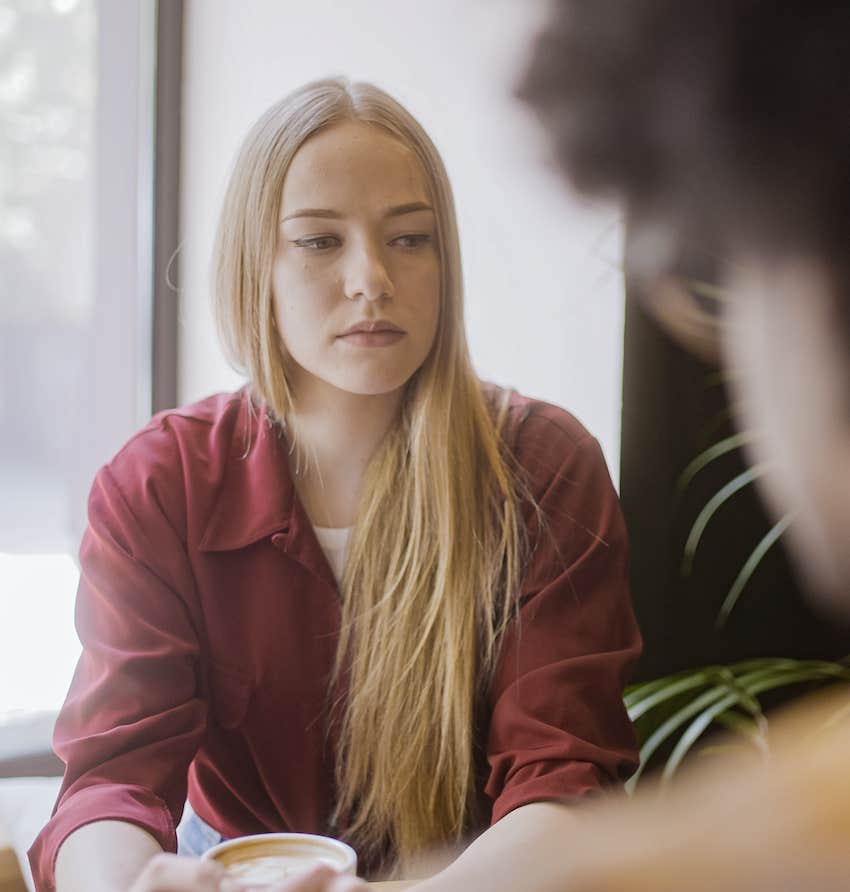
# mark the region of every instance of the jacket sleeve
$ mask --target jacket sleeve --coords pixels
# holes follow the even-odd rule
[[[131,456],[119,456],[113,464],[100,470],[89,498],[89,524],[80,550],[81,575],[76,604],[76,627],[84,648],[54,732],[54,748],[67,767],[52,818],[37,837],[29,853],[36,888],[41,892],[55,889],[54,862],[63,839],[83,825],[102,819],[126,820],[143,828],[167,851],[176,851],[176,827],[185,803],[188,767],[206,729],[207,704],[199,695],[197,617],[192,615],[191,598],[194,586],[179,521],[168,508],[169,499],[178,504],[183,495],[155,482]]]
[[[547,418],[534,422],[551,427],[534,448],[529,469],[541,521],[534,534],[536,544],[522,588],[519,612],[506,632],[490,692],[490,722],[487,749],[489,777],[484,791],[493,802],[492,823],[520,805],[543,800],[569,801],[617,781],[625,780],[638,765],[636,739],[622,700],[628,673],[642,646],[630,599],[626,532],[618,500],[598,444],[591,436],[569,442]]]

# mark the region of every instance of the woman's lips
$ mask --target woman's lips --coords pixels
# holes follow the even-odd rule
[[[405,337],[406,332],[397,330],[380,330],[371,332],[365,331],[357,331],[346,334],[339,337],[340,340],[353,346],[364,347],[384,347],[393,345]]]

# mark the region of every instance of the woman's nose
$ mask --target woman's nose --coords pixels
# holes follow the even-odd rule
[[[364,245],[352,250],[346,272],[345,285],[345,297],[352,300],[362,298],[370,301],[390,298],[394,297],[394,289],[379,247],[371,245]]]

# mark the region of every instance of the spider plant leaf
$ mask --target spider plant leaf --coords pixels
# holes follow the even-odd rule
[[[721,671],[717,674],[716,680],[718,684],[725,684],[731,693],[736,693],[739,698],[739,704],[754,717],[758,720],[765,718],[761,706],[758,700],[741,680],[736,674],[727,667],[723,667]],[[761,672],[768,670],[758,670]]]
[[[766,755],[768,751],[767,730],[767,721],[764,716],[756,717],[749,715],[743,715],[733,708],[716,716],[715,722],[730,731],[748,740],[757,750]]]
[[[686,755],[718,715],[725,712],[738,701],[740,695],[736,692],[732,692],[700,712],[693,720],[688,728],[684,731],[666,762],[662,774],[662,784],[667,784],[677,770]]]
[[[724,438],[698,454],[687,466],[681,474],[677,483],[677,489],[680,494],[684,492],[697,474],[714,460],[739,448],[754,438],[750,432],[743,431]]]
[[[841,664],[817,661],[771,660],[756,660],[740,664],[736,667],[713,667],[706,671],[717,683],[690,703],[685,705],[656,729],[641,748],[641,765],[627,785],[627,791],[632,792],[649,761],[659,747],[690,719],[691,723],[678,740],[666,762],[661,781],[665,784],[677,771],[682,761],[713,721],[725,726],[738,724],[737,730],[748,729],[748,735],[760,750],[765,751],[767,723],[756,695],[780,687],[815,681],[840,678],[850,683],[850,670]],[[754,670],[737,676],[733,670],[743,665],[758,666]],[[748,719],[731,710],[739,706],[753,717]]]
[[[686,575],[690,573],[696,550],[707,525],[716,512],[737,492],[745,487],[764,474],[768,468],[763,463],[747,469],[735,477],[721,488],[708,502],[700,512],[691,529],[685,545],[682,573]]]
[[[804,683],[835,681],[850,683],[850,667],[847,663],[811,660],[806,661],[783,658],[757,658],[738,662],[729,666],[711,666],[679,673],[636,686],[630,691],[629,715],[634,719],[644,716],[653,708],[703,686],[710,686],[662,721],[646,740],[641,750],[640,768],[625,787],[632,792],[656,751],[686,723],[692,722],[676,744],[666,764],[668,778],[675,774],[680,764],[712,722],[740,733],[761,752],[767,752],[767,721],[758,698],[759,694],[776,688]],[[837,710],[837,722],[845,711]],[[728,701],[727,705],[717,709],[718,703]]]
[[[716,412],[699,431],[699,442],[709,442],[715,435],[719,431],[731,421],[735,413],[732,406],[727,405]]]
[[[729,668],[736,677],[755,671],[770,668],[778,670],[799,668],[802,661],[790,658],[771,657],[769,658],[754,658],[732,664]]]
[[[695,672],[704,670],[690,670],[680,673],[676,673],[633,685],[627,688],[624,695],[624,702],[627,707],[630,707],[644,698],[680,679],[691,676]]]
[[[743,591],[753,574],[770,548],[777,542],[793,520],[793,513],[789,513],[779,520],[758,543],[739,572],[724,600],[719,611],[715,626],[718,629],[722,628]]]
[[[673,681],[658,689],[651,691],[648,695],[634,703],[628,708],[629,719],[634,722],[654,707],[680,694],[698,687],[705,686],[710,680],[710,676],[706,672],[702,672]]]
[[[741,696],[741,689],[748,692],[754,700],[756,694],[779,687],[833,676],[836,668],[827,664],[801,667],[799,671],[761,672],[751,674],[760,677],[753,679],[741,678],[736,680],[736,688],[721,700],[710,705],[694,718],[689,727],[685,730],[668,758],[662,773],[662,783],[668,783],[678,769],[683,759],[714,720],[724,713],[733,705],[737,703],[751,711],[753,704]],[[766,739],[764,733],[766,725],[760,705],[756,699],[754,715],[757,728],[761,722],[761,732],[758,736],[763,742],[762,748],[766,749]],[[730,722],[728,714],[725,721]]]
[[[640,750],[640,764],[634,775],[630,778],[626,785],[626,790],[631,793],[655,752],[679,727],[711,705],[728,694],[728,689],[724,686],[715,686],[703,693],[694,700],[679,709],[656,729],[648,738]],[[731,702],[738,698],[736,694]]]
[[[629,708],[644,697],[665,686],[679,676],[665,676],[663,677],[632,685],[626,688],[623,699],[627,708]]]
[[[837,677],[830,673],[825,673],[809,669],[805,669],[795,673],[783,673],[766,677],[756,682],[749,684],[748,688],[754,695],[780,687],[811,682],[822,681]],[[842,680],[848,681],[846,677]]]
[[[740,675],[736,682],[755,696],[764,690],[785,685],[819,681],[834,680],[850,681],[850,669],[842,664],[825,661],[784,661],[783,664]]]

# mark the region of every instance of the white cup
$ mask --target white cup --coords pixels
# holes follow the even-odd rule
[[[278,883],[295,874],[303,872],[323,863],[342,873],[356,875],[357,857],[353,848],[334,838],[317,835],[297,833],[268,833],[258,835],[239,837],[220,843],[203,853],[202,858],[217,861],[236,879],[250,886]]]

